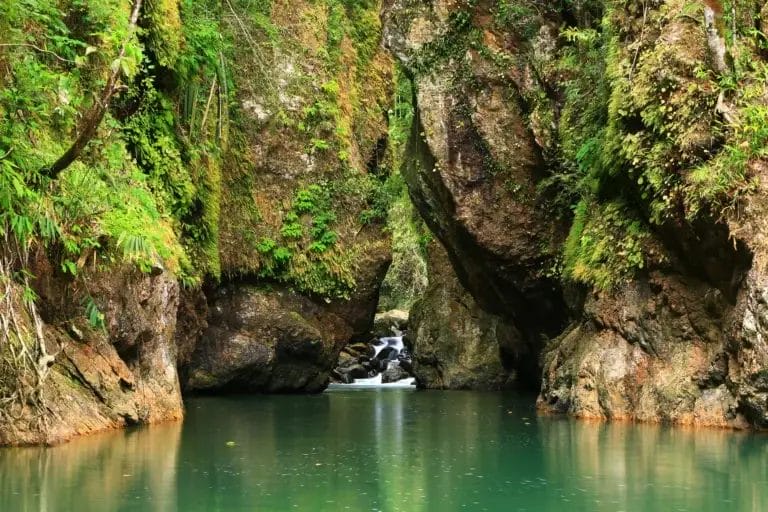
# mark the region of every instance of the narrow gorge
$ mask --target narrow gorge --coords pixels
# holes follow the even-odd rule
[[[415,378],[421,389],[533,392],[540,414],[748,430],[768,430],[768,84],[768,4],[756,1],[618,0],[298,0],[2,0],[0,9],[0,445],[52,445],[104,430],[183,419],[185,396],[255,393],[306,394],[397,368],[387,379]],[[380,363],[375,337],[396,336],[397,351]]]
[[[0,0],[0,510],[387,510],[510,510],[766,510],[768,504],[768,176],[768,2],[749,0]]]
[[[749,429],[768,428],[768,364],[763,170],[768,108],[764,83],[767,9],[758,2],[660,2],[410,1],[241,2],[237,1],[55,2],[3,3],[0,79],[2,222],[4,227],[0,437],[2,444],[56,443],[106,428],[179,419],[183,416],[182,392],[322,392],[347,345],[370,341],[376,310],[411,309],[406,343],[413,354],[413,373],[422,387],[444,389],[525,389],[537,391],[539,410],[588,417]],[[58,160],[85,132],[99,101],[106,109],[80,153],[62,170]]]

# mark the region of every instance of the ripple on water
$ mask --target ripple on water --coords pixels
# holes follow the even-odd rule
[[[751,511],[768,509],[768,437],[719,431],[684,431],[654,426],[602,425],[535,416],[531,398],[499,393],[389,392],[332,393],[321,396],[204,398],[189,401],[186,423],[88,438],[55,449],[0,450],[0,511],[199,511],[368,510],[418,512],[469,510],[592,511],[705,510]]]

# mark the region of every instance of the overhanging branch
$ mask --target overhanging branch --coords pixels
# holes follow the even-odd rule
[[[42,174],[54,179],[64,170],[77,160],[85,148],[95,135],[109,106],[110,101],[119,87],[119,80],[122,73],[122,66],[118,65],[113,68],[102,93],[82,119],[78,132],[78,137],[65,153],[55,162],[50,166],[41,170]],[[118,62],[125,57],[127,47],[136,29],[141,8],[142,0],[134,0],[133,6],[129,22],[129,33],[121,48],[117,58]]]

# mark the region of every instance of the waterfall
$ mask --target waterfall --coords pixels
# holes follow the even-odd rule
[[[404,349],[403,336],[401,334],[397,336],[380,338],[379,343],[373,346],[375,351],[373,359],[378,358],[379,354],[387,348],[392,348],[396,357],[402,353]]]
[[[336,382],[332,382],[328,389],[399,388],[415,388],[415,378],[410,374],[411,358],[404,344],[404,333],[394,330],[394,335],[382,337],[369,344],[356,344],[346,348],[339,360],[339,365],[333,372],[332,376]]]

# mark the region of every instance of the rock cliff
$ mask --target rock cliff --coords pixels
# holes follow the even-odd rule
[[[761,150],[768,113],[765,87],[759,78],[766,65],[754,24],[764,23],[765,10],[760,2],[742,2],[725,14],[721,2],[693,3],[673,0],[647,3],[586,1],[559,5],[530,1],[483,2],[389,0],[383,7],[384,41],[414,81],[417,114],[406,177],[415,205],[446,249],[461,285],[445,300],[464,302],[467,291],[484,313],[500,316],[529,346],[543,347],[540,409],[582,416],[732,427],[766,427],[766,396],[762,382],[766,368],[761,314],[764,274],[764,166]],[[463,365],[451,355],[456,337],[431,334],[430,321],[416,309],[414,341],[444,374]],[[464,338],[467,347],[484,336],[476,334]],[[423,306],[437,287],[432,283]]]
[[[89,275],[89,290],[76,289],[67,279],[53,271],[45,260],[40,260],[34,267],[37,278],[33,286],[39,295],[38,306],[25,302],[22,286],[11,283],[4,283],[3,342],[9,344],[11,357],[4,357],[2,365],[2,387],[5,400],[0,418],[0,445],[57,444],[77,436],[130,425],[178,420],[184,416],[176,364],[177,349],[174,340],[179,293],[178,283],[167,275],[145,276],[129,268]],[[96,328],[79,314],[78,306],[85,299],[98,304],[103,317]]]
[[[413,371],[422,387],[440,389],[501,389],[510,387],[516,383],[518,371],[525,372],[527,368],[536,367],[537,347],[531,348],[526,346],[519,331],[503,318],[483,310],[459,281],[451,265],[445,250],[438,241],[433,241],[428,248],[429,285],[423,297],[412,307],[409,336],[412,340],[414,357]]]

